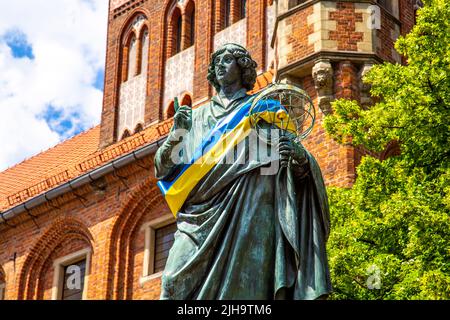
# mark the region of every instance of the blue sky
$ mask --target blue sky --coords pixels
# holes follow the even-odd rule
[[[33,50],[31,45],[28,41],[27,36],[19,30],[12,30],[5,33],[3,38],[6,43],[11,50],[14,58],[27,58],[33,60],[34,58]]]
[[[58,143],[98,124],[100,120],[103,91],[108,1],[104,0],[17,0],[13,1],[0,1],[0,113],[0,144],[2,148],[0,155],[0,171],[53,146]]]

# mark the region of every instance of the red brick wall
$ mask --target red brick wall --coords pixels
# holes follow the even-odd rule
[[[13,221],[15,229],[0,224],[0,273],[4,273],[7,284],[6,293],[8,299],[25,298],[50,298],[53,278],[53,260],[88,246],[92,247],[91,271],[88,288],[88,297],[92,299],[151,299],[159,297],[160,278],[140,284],[139,280],[142,274],[144,244],[141,226],[152,219],[168,212],[152,177],[153,173],[133,165],[119,171],[118,175],[126,177],[125,182],[111,175],[106,178],[108,186],[106,192],[102,194],[87,186],[77,192],[84,196],[85,200],[77,198],[71,193],[52,202],[52,206],[44,205],[32,210],[32,214],[39,217],[33,221],[25,213]],[[160,118],[162,81],[163,77],[166,36],[165,24],[168,0],[143,1],[141,6],[122,13],[118,11],[112,12],[109,18],[104,99],[100,146],[113,144],[116,118],[117,95],[121,77],[121,34],[135,15],[140,11],[151,19],[148,91],[145,120],[147,125]],[[303,144],[318,160],[327,184],[348,187],[353,183],[356,154],[352,148],[339,145],[326,136],[323,126],[323,113],[317,109],[317,122],[313,132]],[[211,96],[212,91],[206,80],[214,33],[218,28],[220,17],[217,17],[219,0],[196,0],[197,28],[195,49],[196,55],[193,100],[194,104],[200,100]],[[248,47],[259,65],[263,67],[265,42],[264,1],[248,0]],[[312,6],[298,11],[288,18],[293,27],[290,41],[295,44],[293,53],[288,57],[289,64],[313,53],[314,47],[308,45],[307,35],[313,32],[312,26],[306,26],[307,16],[312,13]],[[357,66],[349,61],[332,64],[335,71],[335,96],[358,99]],[[345,2],[338,5],[340,11],[331,18],[337,20],[339,30],[335,36],[342,50],[353,51],[360,36],[354,32],[354,22],[350,14],[353,4]],[[386,59],[391,59],[390,52],[393,43],[387,39],[394,20],[384,15],[380,35],[386,38],[379,54]],[[412,10],[406,9],[407,0],[401,0],[402,33],[408,31],[412,24]],[[316,102],[317,96],[312,77],[308,75],[301,78],[301,83]],[[150,159],[146,159],[147,165],[152,167]]]
[[[308,76],[301,79],[302,87],[306,90],[313,100],[316,107],[316,124],[311,134],[303,143],[305,147],[317,160],[322,171],[326,184],[342,187],[349,187],[353,184],[355,176],[353,147],[339,145],[326,134],[323,125],[324,114],[317,107],[317,96],[312,76]]]
[[[349,51],[357,51],[357,42],[361,42],[363,39],[363,32],[356,32],[356,22],[362,22],[363,20],[362,13],[356,13],[354,3],[348,2],[338,2],[336,7],[336,11],[330,13],[329,19],[336,22],[336,31],[330,31],[329,35],[329,39],[337,41],[338,50]]]
[[[144,262],[145,234],[144,230],[137,229],[133,235],[132,245],[133,265],[132,272],[133,276],[132,281],[132,290],[130,298],[135,299],[159,299],[160,293],[160,277],[146,282],[141,285],[139,281],[143,273]],[[153,220],[161,216],[163,213],[170,214],[164,202],[152,211],[146,212],[142,219],[140,224],[141,226],[146,222]]]
[[[335,95],[337,99],[343,98],[353,100],[359,100],[359,79],[357,75],[358,71],[355,65],[350,61],[343,61],[338,63],[334,67],[335,72],[334,79],[334,87]]]
[[[412,28],[415,22],[415,15],[413,3],[416,1],[412,0],[399,0],[399,10],[401,25],[401,33],[402,35],[406,35]]]
[[[307,19],[313,12],[313,8],[314,7],[310,6],[306,8],[298,11],[287,17],[286,24],[292,26],[292,31],[288,39],[287,44],[292,45],[292,49],[287,58],[287,64],[295,62],[313,53],[314,53],[314,45],[308,45],[308,36],[314,32],[314,28],[313,25],[307,25]]]
[[[37,299],[52,300],[52,292],[54,273],[55,269],[53,263],[56,259],[64,257],[70,254],[90,247],[90,245],[84,241],[79,239],[68,239],[63,241],[58,245],[47,259],[45,263],[39,276],[39,281],[37,295]]]
[[[93,299],[120,298],[142,298],[159,297],[158,279],[147,283],[140,289],[138,282],[142,272],[143,243],[140,228],[146,222],[169,212],[152,177],[152,171],[146,171],[136,165],[117,172],[121,176],[126,177],[126,185],[113,176],[107,177],[108,188],[104,194],[97,194],[90,186],[76,191],[86,199],[83,203],[72,194],[64,195],[51,205],[60,207],[57,209],[46,205],[33,210],[32,214],[39,217],[33,222],[27,215],[22,215],[12,222],[18,226],[14,229],[4,225],[0,225],[0,247],[5,250],[0,251],[0,266],[4,269],[7,281],[8,299],[51,298],[51,290],[53,282],[53,260],[91,246],[92,247],[91,270],[88,287],[88,298]],[[15,253],[16,261],[12,260]],[[151,165],[149,161],[146,165]]]
[[[394,42],[392,37],[392,33],[394,32],[396,26],[398,26],[396,20],[382,8],[381,13],[381,29],[377,30],[378,44],[377,50],[377,54],[384,60],[391,62],[395,62],[393,54]]]

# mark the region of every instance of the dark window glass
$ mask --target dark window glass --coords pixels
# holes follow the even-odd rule
[[[172,101],[169,106],[167,110],[167,119],[169,119],[173,117],[174,117],[175,113],[174,104],[174,102]]]
[[[224,28],[226,28],[230,26],[231,24],[231,0],[225,0],[224,9]]]
[[[174,223],[155,230],[155,250],[154,269],[154,273],[156,273],[164,270],[165,266],[169,253],[174,241],[174,235],[177,230],[177,225]]]
[[[192,11],[190,18],[190,37],[190,45],[194,45],[195,41],[195,7]]]
[[[84,283],[86,271],[86,259],[85,259],[78,262],[65,267],[64,268],[64,280],[63,285],[62,300],[82,300],[82,296],[84,287]],[[73,277],[77,275],[81,276],[80,277],[79,282],[73,281]],[[72,272],[79,267],[80,272]],[[75,288],[71,287],[75,284]],[[80,286],[76,287],[77,283]]]
[[[394,0],[378,0],[379,5],[385,8],[385,9],[391,13],[393,12],[392,1]]]
[[[288,5],[288,9],[290,9],[306,1],[307,0],[289,0]]]
[[[246,9],[247,1],[245,0],[241,0],[240,5],[241,3],[240,12],[240,19],[242,19],[246,17]]]
[[[123,134],[122,133],[122,137],[121,140],[125,139],[131,136],[131,132],[130,134],[129,130],[125,130]]]
[[[181,52],[182,36],[182,18],[180,15],[177,20],[176,31],[177,29],[176,40],[176,53],[177,53]]]
[[[142,124],[138,124],[135,129],[135,133],[138,133],[143,131],[143,126]]]

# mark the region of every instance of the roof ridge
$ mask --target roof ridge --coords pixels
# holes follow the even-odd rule
[[[30,161],[35,158],[41,156],[41,155],[59,147],[64,144],[70,142],[70,141],[85,135],[100,126],[100,124],[97,124],[76,135],[73,136],[59,142],[55,145],[46,149],[42,150],[39,152],[11,166],[0,172],[0,176],[15,168],[25,163]]]

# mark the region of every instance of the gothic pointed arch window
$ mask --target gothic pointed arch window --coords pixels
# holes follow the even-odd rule
[[[169,30],[168,41],[169,39],[168,56],[171,57],[178,53],[182,51],[182,23],[183,23],[181,11],[178,7],[175,7],[172,14],[170,19]]]
[[[223,27],[224,29],[229,27],[232,23],[231,6],[231,0],[224,0],[223,3],[222,7],[223,15]]]
[[[128,56],[127,61],[128,59],[127,77],[127,81],[131,79],[135,76],[136,70],[137,61],[136,57],[137,51],[137,41],[135,36],[134,33],[129,42],[128,51]]]
[[[172,0],[167,5],[165,12],[165,23],[164,28],[166,31],[165,40],[164,57],[163,93],[161,101],[159,115],[161,120],[171,118],[174,112],[169,106],[175,97],[179,97],[185,92],[192,92],[193,88],[195,63],[195,45],[194,47],[196,32],[196,1],[192,0],[187,0],[181,1]]]
[[[232,42],[241,45],[245,47],[247,43],[247,9],[248,5],[246,0],[219,0],[216,12],[215,20],[214,51],[224,44]]]
[[[247,14],[247,0],[240,0],[239,17],[239,19],[243,19],[246,18]]]
[[[182,16],[180,15],[176,20],[176,32],[175,47],[176,53],[177,53],[181,52],[182,48]]]
[[[174,117],[175,113],[174,103],[172,100],[166,110],[166,115],[165,115],[167,119],[169,119],[173,117]]]
[[[217,32],[227,28],[233,24],[247,17],[247,0],[221,0],[219,3],[220,8],[219,9],[220,14],[217,18],[219,19],[218,24],[219,28],[217,28]]]
[[[121,137],[121,140],[125,139],[131,136],[130,131],[127,129],[125,129]]]
[[[184,48],[188,48],[193,45],[194,45],[195,41],[195,31],[196,25],[195,6],[194,1],[188,1],[190,2],[186,5],[185,12],[185,44]]]
[[[134,133],[136,126],[140,123],[144,123],[145,113],[145,105],[147,93],[148,56],[149,50],[149,27],[147,18],[144,14],[140,13],[133,17],[125,28],[121,36],[123,46],[122,51],[122,81],[119,90],[116,131],[116,139],[120,140]]]
[[[181,101],[181,105],[183,105],[190,106],[192,109],[192,99],[190,94],[186,94]]]
[[[141,46],[139,64],[140,68],[139,73],[147,73],[148,66],[149,50],[149,35],[148,28],[145,27],[142,31],[141,33],[140,44]]]
[[[140,122],[136,127],[134,131],[135,134],[138,133],[142,132],[144,128],[142,124]]]

